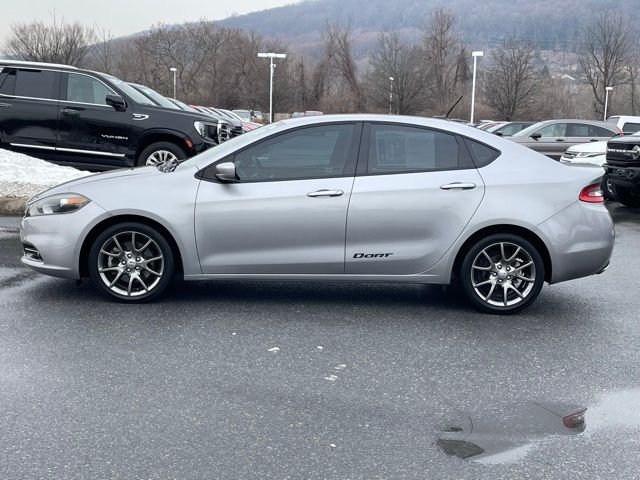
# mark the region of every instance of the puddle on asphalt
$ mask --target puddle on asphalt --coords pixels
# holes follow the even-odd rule
[[[601,397],[598,403],[588,408],[571,404],[532,402],[503,411],[495,415],[474,415],[462,413],[454,417],[442,428],[437,445],[448,455],[484,464],[509,464],[521,461],[542,442],[556,436],[575,436],[583,433],[587,435],[600,429],[615,428],[640,428],[640,388],[609,392]]]

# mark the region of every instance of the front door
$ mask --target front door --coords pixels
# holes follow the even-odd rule
[[[568,131],[568,127],[566,123],[553,123],[543,127],[534,133],[542,135],[537,139],[532,139],[533,141],[527,144],[527,146],[538,152],[557,160],[558,160],[570,145],[569,140],[567,135]]]
[[[426,272],[438,262],[461,234],[481,202],[484,192],[484,184],[461,139],[449,133],[419,127],[388,124],[370,124],[363,136],[364,156],[367,160],[365,169],[358,168],[358,175],[355,180],[348,214],[346,256],[346,274],[405,275]]]
[[[131,133],[132,114],[130,107],[125,111],[117,111],[105,101],[106,95],[116,93],[100,80],[90,75],[78,73],[63,74],[58,126],[58,157],[61,162],[89,164],[93,162],[117,166],[124,164],[124,158],[132,146]]]
[[[238,183],[221,183],[215,179],[215,164],[206,169],[198,191],[195,215],[195,229],[198,252],[203,274],[344,274],[345,234],[348,204],[352,188],[361,127],[359,123],[339,123],[298,128],[260,141],[222,161],[234,161]]]

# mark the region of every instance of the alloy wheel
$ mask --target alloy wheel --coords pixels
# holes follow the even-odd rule
[[[523,247],[511,242],[499,242],[492,244],[480,251],[473,261],[471,272],[471,284],[478,297],[484,302],[490,305],[500,307],[511,307],[524,301],[533,290],[536,280],[536,270],[532,255]]]
[[[178,157],[173,153],[167,150],[157,150],[150,154],[145,163],[148,166],[156,166],[156,165],[171,161],[177,161]]]
[[[156,287],[162,278],[164,271],[164,257],[158,244],[151,238],[144,233],[133,231],[124,231],[109,237],[102,245],[99,251],[97,265],[100,278],[111,291],[120,295],[131,297],[141,296],[150,292]]]

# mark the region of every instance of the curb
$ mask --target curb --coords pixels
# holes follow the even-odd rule
[[[27,199],[22,198],[10,197],[0,197],[0,215],[17,215],[22,216],[24,213],[26,202]]]

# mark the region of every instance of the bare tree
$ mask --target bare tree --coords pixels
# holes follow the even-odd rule
[[[445,9],[441,8],[432,13],[427,22],[424,34],[424,45],[425,55],[428,71],[428,94],[435,112],[441,114],[445,113],[453,104],[462,93],[462,89],[468,77],[468,70],[466,50],[465,46],[459,39],[455,31],[456,23],[455,15]]]
[[[96,43],[91,47],[88,60],[91,66],[103,72],[110,72],[113,70],[115,58],[115,53],[114,38],[110,30],[103,28],[96,29],[95,37]]]
[[[377,48],[370,60],[369,87],[369,95],[371,104],[384,111],[389,106],[390,94],[394,97],[393,101],[392,110],[400,114],[415,114],[421,112],[425,106],[425,93],[426,71],[423,64],[423,52],[419,47],[402,43],[397,32],[387,34],[381,33]],[[394,78],[391,83],[390,78]]]
[[[594,99],[594,113],[601,115],[604,111],[605,93],[605,87],[621,85],[627,81],[627,73],[625,69],[629,61],[632,37],[629,25],[625,19],[618,13],[607,12],[602,14],[589,26],[582,29],[583,35],[580,41],[580,47],[577,58],[581,76],[590,85]]]
[[[535,95],[538,88],[538,84],[532,63],[535,53],[534,46],[512,39],[507,41],[503,47],[492,50],[490,55],[491,65],[486,74],[484,91],[485,101],[493,110],[498,118],[506,120],[513,120],[529,110],[536,100]]]
[[[79,23],[65,23],[64,19],[58,21],[54,15],[52,24],[48,25],[40,21],[29,23],[19,23],[11,25],[11,34],[5,46],[6,53],[21,60],[65,64],[77,66],[82,64],[90,49],[90,45],[94,42],[95,38],[93,29],[85,27]]]

